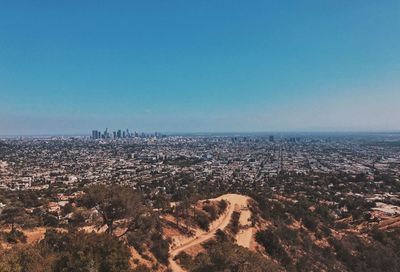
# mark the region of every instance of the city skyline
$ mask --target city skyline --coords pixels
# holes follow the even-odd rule
[[[360,1],[325,3],[318,1],[289,1],[274,3],[267,1],[255,1],[250,4],[224,1],[195,3],[171,2],[140,3],[123,1],[117,5],[111,2],[57,3],[46,1],[39,3],[3,3],[0,12],[0,105],[0,135],[57,135],[86,134],[94,128],[113,127],[134,128],[138,131],[171,133],[273,132],[310,131],[321,132],[400,131],[400,35],[400,2],[392,0],[379,3],[372,1]]]

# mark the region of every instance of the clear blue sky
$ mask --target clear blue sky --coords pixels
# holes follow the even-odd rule
[[[141,131],[187,132],[262,131],[285,131],[300,130],[329,131],[400,130],[400,0],[276,1],[27,1],[0,1],[0,134],[88,133],[92,129],[130,128]]]

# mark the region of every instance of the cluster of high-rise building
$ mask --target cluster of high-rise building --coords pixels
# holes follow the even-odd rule
[[[107,127],[103,133],[101,131],[97,130],[92,130],[91,139],[115,139],[136,138],[142,138],[155,137],[157,138],[165,136],[158,132],[156,132],[153,134],[147,134],[143,132],[142,133],[134,132],[130,132],[129,129],[123,130],[120,129],[116,131],[113,131],[112,133],[108,131]]]

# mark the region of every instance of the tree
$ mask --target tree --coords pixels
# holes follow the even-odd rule
[[[7,207],[1,212],[0,217],[0,222],[1,220],[3,224],[11,225],[11,229],[10,233],[14,233],[16,229],[16,225],[19,224],[19,225],[23,224],[25,215],[26,215],[24,208],[16,206],[9,206],[11,207]]]
[[[94,185],[89,188],[87,193],[81,201],[83,205],[89,208],[94,207],[102,217],[102,224],[107,226],[106,232],[110,234],[114,233],[115,228],[124,224],[126,225],[126,230],[120,236],[124,235],[129,231],[133,229],[138,218],[144,214],[145,210],[141,196],[132,188],[124,186],[113,185],[109,186],[103,185]],[[125,222],[116,223],[116,221],[122,219],[126,219]]]
[[[163,193],[159,193],[161,194],[157,194],[154,200],[154,207],[161,210],[161,212],[166,212],[164,211],[170,208],[170,204],[169,200],[165,194]]]
[[[175,207],[174,208],[173,212],[176,222],[177,227],[179,228],[179,221],[180,217],[182,214],[184,210],[184,208],[182,204],[180,203],[176,203]]]
[[[241,212],[234,211],[231,216],[230,222],[228,226],[229,229],[233,235],[236,235],[239,231],[240,227],[240,223],[239,221]]]
[[[21,203],[22,201],[23,206],[27,208],[36,207],[40,206],[42,204],[40,200],[39,194],[36,191],[30,190],[19,191],[18,194],[18,199]]]
[[[207,231],[209,230],[210,225],[210,221],[208,217],[203,213],[201,212],[200,214],[199,212],[196,218],[196,221],[199,227],[204,230]]]

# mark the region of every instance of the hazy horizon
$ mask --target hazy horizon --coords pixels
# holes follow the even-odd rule
[[[167,136],[256,136],[265,137],[273,135],[276,136],[288,137],[289,136],[323,136],[321,135],[330,136],[341,135],[346,136],[359,135],[364,136],[373,135],[383,135],[387,136],[400,134],[400,130],[396,131],[395,130],[391,131],[390,130],[386,131],[292,131],[286,130],[288,131],[226,131],[214,132],[210,131],[206,132],[168,132],[158,131],[157,132]],[[50,137],[91,137],[91,131],[87,132],[75,133],[64,133],[59,134],[55,133],[37,134],[0,134],[0,138],[16,138],[23,137],[21,138]],[[154,134],[156,131],[140,131],[140,133],[150,134]],[[108,132],[117,131],[115,130],[110,130],[109,128]],[[104,131],[100,129],[100,133]]]
[[[35,3],[28,1],[2,3],[0,15],[0,135],[56,135],[89,134],[92,129],[130,129],[149,132],[182,133],[317,132],[400,132],[400,2],[393,0],[382,2],[357,0],[328,2],[314,1],[255,1],[250,3],[225,1],[182,2],[178,1],[133,2],[89,1],[82,3],[43,1]]]

